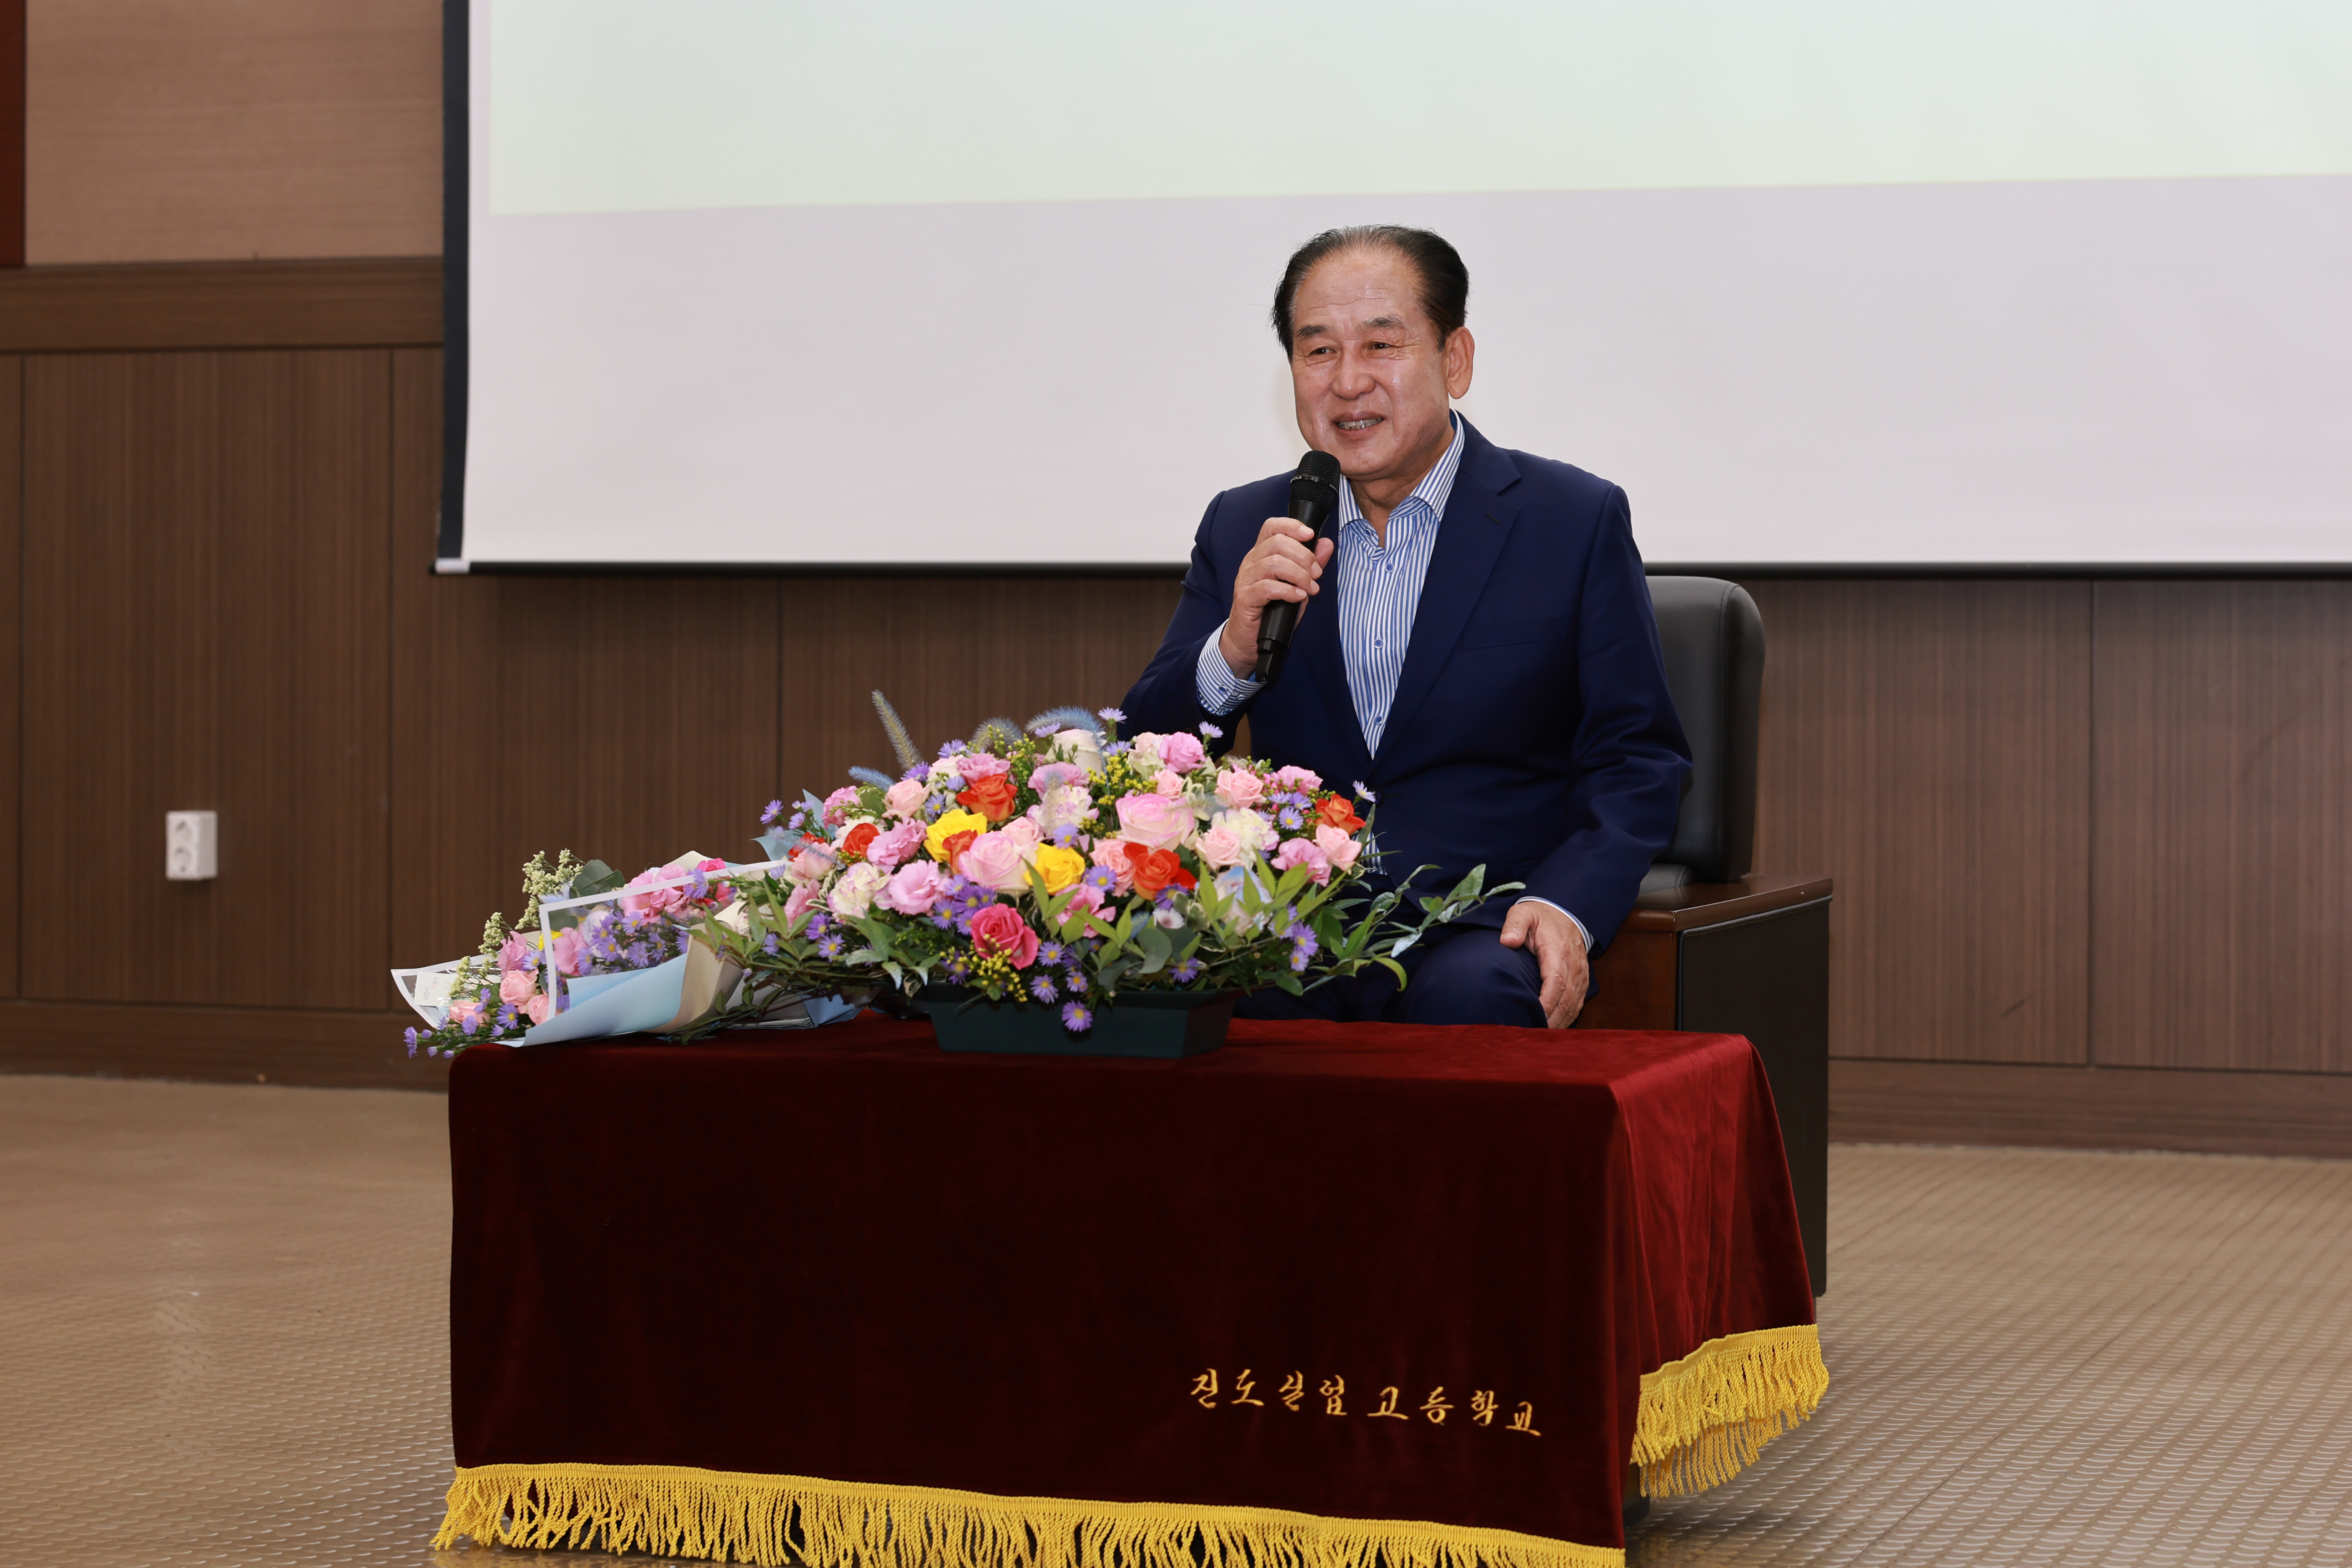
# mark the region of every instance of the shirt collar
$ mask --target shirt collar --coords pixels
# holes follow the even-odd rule
[[[1405,501],[1391,510],[1391,516],[1405,510],[1414,500],[1425,504],[1433,521],[1441,521],[1456,476],[1464,447],[1463,422],[1458,411],[1449,415],[1454,435],[1446,449]],[[1351,483],[1343,483],[1339,488],[1339,527],[1365,521],[1355,498]]]

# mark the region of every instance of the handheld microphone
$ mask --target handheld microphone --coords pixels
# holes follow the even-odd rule
[[[1315,531],[1315,542],[1332,537],[1330,528],[1338,508],[1340,468],[1337,458],[1318,450],[1308,450],[1300,460],[1291,483],[1288,517],[1306,522]],[[1262,616],[1257,651],[1256,680],[1270,683],[1279,677],[1305,602],[1280,600],[1266,605]]]

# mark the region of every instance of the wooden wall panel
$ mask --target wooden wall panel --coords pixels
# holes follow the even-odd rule
[[[533,851],[569,848],[634,872],[689,849],[740,859],[780,778],[780,587],[772,578],[471,577],[431,575],[439,467],[439,352],[405,350],[395,354],[394,749],[394,963],[420,964],[471,951],[490,909],[520,909],[520,866]]]
[[[913,578],[795,580],[785,583],[784,784],[790,795],[805,787],[821,794],[844,782],[852,764],[896,770],[867,693],[881,689],[903,715],[917,743],[929,750],[998,714],[1022,722],[1047,706],[1075,704],[1095,709],[1118,702],[1154,652],[1178,602],[1179,579],[1168,578],[1044,579]]]
[[[40,357],[26,363],[24,887],[37,889],[42,917],[23,931],[23,994],[43,999],[353,1008],[383,1005],[387,813],[389,362],[382,351]],[[220,877],[210,883],[167,883],[161,866],[163,812],[208,806],[221,813]]]
[[[2027,1062],[2084,1062],[2087,1049],[2090,585],[2081,582],[1755,581],[1768,640],[1756,865],[1761,869],[1834,875],[1832,1051],[1839,1056]]]
[[[20,792],[22,629],[21,553],[23,360],[0,357],[0,997],[19,994],[20,863],[22,824]]]
[[[440,251],[440,8],[437,0],[32,0],[28,7],[26,136],[26,258],[47,263],[431,255]]]
[[[2094,1057],[2100,1064],[2342,1073],[2352,1069],[2352,584],[2338,582],[2102,583],[2098,589],[2097,769]]]

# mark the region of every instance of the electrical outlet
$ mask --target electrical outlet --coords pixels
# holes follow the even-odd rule
[[[167,811],[166,876],[171,880],[213,880],[217,875],[217,818],[215,811]]]

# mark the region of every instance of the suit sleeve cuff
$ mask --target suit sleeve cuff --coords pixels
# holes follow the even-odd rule
[[[1578,931],[1583,942],[1586,952],[1591,952],[1592,946],[1591,932],[1581,921],[1570,911],[1548,900],[1531,896],[1523,896],[1514,901],[1515,906],[1518,903],[1534,903],[1559,913],[1569,919]]]
[[[1223,626],[1207,639],[1196,662],[1196,683],[1198,699],[1202,709],[1213,716],[1223,717],[1232,714],[1258,691],[1263,683],[1247,677],[1235,677],[1220,652]]]

